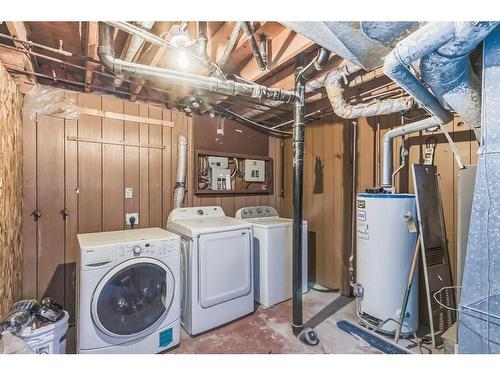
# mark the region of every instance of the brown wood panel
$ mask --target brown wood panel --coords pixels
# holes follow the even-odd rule
[[[350,230],[351,180],[352,176],[350,159],[351,121],[332,118],[321,124],[309,124],[306,128],[304,184],[304,218],[309,221],[309,249],[314,261],[317,282],[329,287],[336,288],[343,287],[343,292],[347,291],[345,282],[351,238]],[[366,188],[376,186],[380,181],[380,155],[382,151],[380,143],[385,133],[391,128],[402,125],[399,114],[368,119],[359,119],[357,149],[357,192],[363,192]],[[450,256],[454,276],[456,245],[456,197],[457,191],[456,176],[458,169],[450,147],[443,134],[435,134],[438,141],[435,157],[435,163],[438,167]],[[478,144],[466,126],[459,126],[460,121],[457,117],[454,122],[444,126],[452,135],[465,163],[475,163]],[[282,216],[293,216],[292,144],[290,140],[285,140],[285,197],[282,203]],[[423,132],[408,136],[406,143],[409,154],[408,165],[421,162],[425,141],[431,133]],[[314,178],[314,165],[316,155],[324,161],[323,175],[324,181],[324,191],[321,197],[313,192]],[[406,166],[395,181],[399,192],[413,192],[413,177]],[[399,166],[399,155],[402,138],[394,140],[393,156],[395,169]],[[323,142],[322,148],[318,144],[317,139]]]
[[[37,186],[38,208],[42,215],[38,222],[39,230],[39,237],[38,268],[44,271],[38,273],[38,297],[50,296],[59,301],[64,301],[65,297],[64,288],[60,287],[65,284],[64,264],[65,260],[65,236],[64,223],[61,213],[65,205],[64,198],[64,120],[42,115],[37,118]]]
[[[75,294],[76,280],[76,267],[79,251],[78,241],[76,236],[78,231],[78,197],[77,193],[78,185],[78,144],[72,141],[68,141],[66,137],[71,136],[77,136],[78,130],[78,121],[73,119],[65,119],[65,148],[64,152],[65,162],[65,208],[69,214],[64,221],[65,229],[65,250],[64,254],[65,274],[65,285],[64,290],[65,294],[64,307],[69,312],[71,322],[74,322],[75,316],[76,298]],[[77,94],[73,92],[65,92],[66,97],[77,102]]]
[[[120,230],[125,228],[124,211],[124,147],[120,145],[102,144],[102,151],[102,227],[102,231]],[[102,139],[113,141],[123,142],[123,121],[114,119],[102,118]],[[102,110],[119,113],[123,113],[123,101],[109,96],[102,96]]]
[[[162,171],[163,163],[162,156],[163,150],[155,149],[149,149],[149,226],[156,227],[162,227],[163,219],[163,199],[169,199],[163,196],[163,190]],[[155,125],[149,125],[149,143],[160,144],[162,143],[162,127]],[[157,107],[149,106],[149,118],[162,119],[162,109]]]
[[[177,161],[177,141],[174,135],[178,127],[173,128],[162,128],[162,134],[163,144],[167,146],[167,148],[163,150],[163,191],[164,191],[162,223],[164,228],[166,227],[166,223],[169,214],[173,207],[173,188],[175,185]],[[171,121],[177,113],[172,113],[172,111],[167,109],[162,109],[162,119]],[[184,117],[181,113],[182,118],[175,117],[178,123],[183,125]],[[175,150],[173,149],[175,144]],[[175,163],[174,160],[174,155],[175,157]]]
[[[161,226],[171,207],[172,170],[176,167],[170,155],[164,159],[163,151],[120,145],[106,145],[73,141],[66,138],[76,136],[97,139],[110,139],[119,141],[166,144],[166,152],[172,152],[172,138],[163,134],[164,127],[170,133],[173,128],[113,119],[103,119],[82,114],[78,120],[41,116],[38,122],[25,120],[27,129],[24,139],[26,154],[24,188],[26,205],[25,210],[25,260],[25,297],[39,298],[48,293],[66,306],[73,318],[75,299],[75,265],[78,253],[76,233],[116,229],[124,226],[124,212],[140,212],[140,227]],[[89,108],[170,120],[170,110],[96,95],[66,92],[67,96],[78,100],[78,105]],[[184,115],[180,114],[175,117],[177,132],[192,136],[192,130]],[[30,214],[36,207],[37,194],[40,202],[39,208],[43,215],[39,222],[39,236]],[[124,199],[124,186],[133,187],[133,199]],[[64,221],[60,212],[65,207],[70,215]]]
[[[123,151],[124,163],[124,188],[133,188],[133,193],[132,198],[124,198],[124,211],[121,216],[122,221],[124,224],[124,213],[139,213],[139,227],[141,227],[141,220],[142,218],[140,210],[140,152],[141,148],[125,146]],[[136,143],[140,141],[139,136],[141,125],[138,122],[124,121],[123,128],[123,137],[125,142]],[[124,101],[124,113],[130,115],[139,116],[139,104],[126,101]],[[125,197],[125,192],[121,191],[122,197]],[[142,126],[144,128],[147,126]]]
[[[78,185],[79,189],[78,210],[78,233],[100,232],[102,229],[102,145],[83,142],[78,142]],[[98,139],[102,137],[101,124],[101,118],[87,115],[80,115],[78,122],[78,136]],[[101,109],[101,97],[93,94],[78,93],[78,105],[86,108]]]
[[[139,227],[144,228],[149,227],[150,222],[149,217],[150,198],[149,191],[150,182],[149,179],[149,148],[139,148],[139,155],[140,158],[139,163]],[[139,137],[141,143],[149,143],[149,125],[142,123],[139,126]],[[140,104],[139,110],[140,116],[149,116],[149,111],[148,106],[145,104]]]
[[[35,119],[32,119],[28,116],[23,116],[23,148],[26,152],[23,152],[23,194],[22,227],[23,249],[23,298],[37,298],[37,280],[36,276],[37,270],[37,226],[31,215],[33,211],[37,208],[36,179],[37,172],[36,165],[37,150],[36,133],[37,129],[36,122],[36,114],[34,114]]]
[[[339,141],[339,124],[333,126],[323,123],[323,135],[322,139],[323,143],[322,166],[323,190],[323,226],[325,250],[322,257],[324,261],[324,271],[322,282],[326,285],[328,280],[335,276],[339,273],[334,250],[336,245],[335,238],[336,231],[339,215],[335,213],[336,203],[336,198],[335,193],[339,191],[336,188],[335,179],[339,176],[335,167],[341,159],[337,157],[338,153],[332,145]],[[334,285],[336,283],[328,282],[329,286]]]

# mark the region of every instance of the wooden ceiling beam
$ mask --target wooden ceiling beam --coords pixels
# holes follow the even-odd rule
[[[11,36],[18,38],[22,40],[29,40],[29,35],[28,30],[25,23],[21,21],[5,21],[5,24]],[[32,59],[24,54],[21,54],[20,58],[22,66],[22,70],[29,72],[36,72]],[[24,91],[29,90],[36,82],[35,76],[29,76],[29,78],[25,79],[23,84],[21,85],[20,89],[24,94]],[[22,49],[24,49],[24,46],[21,42],[15,41],[14,42],[15,47]]]
[[[98,21],[88,21],[85,26],[84,41],[84,54],[88,57],[94,59],[98,58],[97,54],[98,40]],[[84,78],[85,88],[85,92],[90,92],[92,82],[93,72],[93,68],[89,64],[88,59],[85,64],[85,73]]]
[[[215,62],[219,61],[220,58],[224,52],[226,46],[230,38],[230,36],[237,22],[225,22],[213,36],[208,40],[207,49],[208,56],[210,57],[211,61]]]

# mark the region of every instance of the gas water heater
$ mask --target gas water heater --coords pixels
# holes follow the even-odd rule
[[[405,291],[418,233],[417,224],[415,196],[410,194],[366,194],[357,195],[357,286],[354,291],[357,296],[358,312],[360,318],[376,326],[391,318],[399,322],[401,305]],[[417,267],[411,289],[401,333],[408,334],[416,331],[418,324],[418,269]],[[398,324],[392,321],[387,321],[378,329],[384,333],[394,333]]]

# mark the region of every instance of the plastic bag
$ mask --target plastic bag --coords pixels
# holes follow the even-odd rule
[[[0,335],[0,354],[33,354],[33,350],[28,346],[24,340],[15,335],[10,332],[5,332]]]
[[[66,118],[74,119],[78,119],[80,113],[79,113],[75,99],[66,96],[64,89],[43,85],[34,85],[26,94],[24,98],[23,109],[23,114],[32,120],[36,120],[36,114],[54,115]]]

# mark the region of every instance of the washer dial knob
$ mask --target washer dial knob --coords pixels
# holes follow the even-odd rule
[[[141,254],[142,250],[141,246],[137,245],[135,245],[132,250],[133,250],[134,257],[135,256],[137,256]]]

